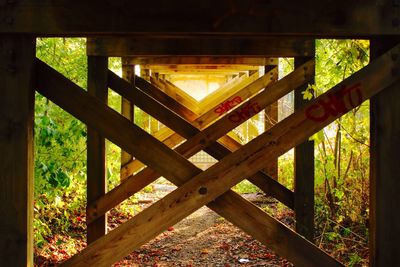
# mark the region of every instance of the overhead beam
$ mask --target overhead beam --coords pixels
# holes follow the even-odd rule
[[[42,36],[65,36],[115,34],[146,34],[150,33],[167,34],[173,33],[190,35],[195,34],[258,34],[332,37],[354,37],[378,35],[399,35],[398,14],[397,1],[387,0],[378,1],[374,0],[356,1],[339,0],[335,1],[326,0],[322,1],[305,0],[300,3],[294,0],[282,1],[245,0],[229,1],[216,1],[212,0],[194,1],[179,0],[173,1],[156,0],[152,1],[97,0],[77,1],[72,4],[67,0],[60,0],[55,2],[51,0],[22,0],[18,1],[6,1],[1,4],[2,9],[0,15],[0,33],[32,33]]]
[[[217,64],[242,65],[240,64],[249,65],[263,66],[266,65],[278,65],[278,58],[254,57],[236,57],[232,56],[228,57],[214,56],[148,56],[146,57],[129,57],[125,58],[126,64],[137,65],[147,65],[145,64],[154,65],[159,65],[182,64]]]
[[[306,56],[311,56],[313,40],[310,39],[289,37],[255,37],[251,36],[239,37],[204,37],[200,36],[183,38],[179,37],[132,37],[128,38],[124,37],[111,37],[95,38],[88,40],[87,51],[87,55],[118,56],[209,56],[264,57],[283,57]]]

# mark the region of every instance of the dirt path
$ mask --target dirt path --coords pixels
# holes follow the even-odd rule
[[[114,266],[199,266],[292,266],[291,264],[277,256],[267,248],[234,226],[206,207],[203,207],[185,219],[173,226],[150,242],[139,249],[132,253],[122,261],[118,262]],[[142,196],[143,208],[149,205],[161,197],[172,191],[175,187],[166,185],[156,185],[153,193],[149,193]],[[245,197],[251,200],[264,203],[268,201],[265,197],[258,195],[252,194]]]

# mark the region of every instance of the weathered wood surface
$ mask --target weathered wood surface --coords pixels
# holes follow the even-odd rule
[[[212,64],[184,64],[162,65],[154,65],[146,64],[141,66],[145,68],[151,69],[152,73],[156,73],[160,75],[164,74],[167,75],[171,75],[180,74],[178,75],[187,74],[199,74],[214,75],[212,74],[219,75],[233,75],[238,73],[247,71],[252,70],[258,70],[260,66],[254,65],[243,65],[245,64],[238,65],[218,64],[220,65]]]
[[[107,189],[106,174],[106,155],[105,138],[94,129],[87,127],[87,201],[88,205],[105,194]],[[88,56],[88,93],[95,97],[96,97],[106,105],[108,100],[108,84],[107,80],[108,62],[108,57]],[[87,244],[91,243],[95,240],[107,233],[107,215],[105,214],[98,217],[95,221],[87,222]]]
[[[135,115],[133,102],[130,101],[122,97],[121,102],[121,114],[126,118],[132,122],[134,122],[134,115]],[[127,60],[122,59],[123,64],[122,65],[122,78],[128,81],[133,84],[135,84],[134,79],[135,79],[134,68],[136,66],[132,65],[125,64],[123,63]],[[133,160],[133,156],[128,153],[128,152],[121,150],[121,168]],[[121,181],[125,178],[121,175],[120,177]]]
[[[126,56],[185,56],[189,55],[194,56],[240,56],[263,57],[283,57],[306,56],[311,56],[312,48],[312,43],[309,39],[286,37],[274,38],[276,37],[255,37],[249,36],[232,38],[209,36],[190,38],[173,37],[163,38],[155,37],[151,38],[139,37],[130,38],[118,37],[110,37],[93,39],[89,42],[87,51],[89,55]]]
[[[188,187],[193,187],[189,184],[197,183],[197,179],[191,181],[165,199],[158,202],[139,216],[118,228],[93,243],[80,253],[63,264],[63,266],[107,266],[124,255],[139,243],[147,240],[167,224],[187,213],[191,209],[181,209],[181,206],[189,204],[200,205],[215,195],[219,199],[213,202],[212,208],[218,208],[220,213],[228,219],[250,233],[254,233],[256,238],[268,244],[279,253],[300,266],[320,266],[323,262],[325,266],[339,266],[341,265],[307,241],[293,232],[277,221],[248,202],[238,195],[228,189],[222,189],[229,192],[220,197],[219,191],[210,191],[198,199],[198,194],[194,192],[185,192],[184,196],[175,200],[170,204],[170,199]],[[149,158],[140,147],[135,146],[129,137],[142,132],[120,115],[104,105],[98,100],[88,95],[80,88],[37,59],[36,64],[36,77],[48,79],[38,79],[36,86],[41,93],[88,124],[106,135],[108,139],[115,141],[132,154],[139,153],[140,157],[146,164],[155,166],[167,174],[171,168],[175,173],[169,179],[179,179],[182,183],[202,171],[169,150],[172,155],[166,155],[167,151],[157,155],[165,156],[165,160],[160,165],[151,162],[158,160]],[[164,146],[144,131],[140,142],[147,141],[153,142],[150,146],[156,154],[164,150]],[[164,209],[171,215],[160,223],[159,218],[165,216]],[[262,227],[254,232],[254,225],[262,226],[266,224],[271,227]],[[150,218],[146,218],[146,213],[153,213],[154,209],[158,211]],[[140,217],[147,221],[149,228],[141,221]],[[144,229],[139,229],[135,226],[137,221]],[[180,210],[179,214],[173,215],[176,209]],[[248,211],[253,209],[254,213],[249,216]],[[110,118],[113,123],[113,127],[109,127]],[[120,234],[132,234],[124,237]],[[237,198],[232,202],[228,202],[233,198]],[[153,229],[152,224],[158,224]],[[236,158],[234,154],[229,158]],[[94,120],[92,115],[97,115]],[[123,134],[118,135],[116,131]],[[110,244],[113,249],[109,249]],[[225,196],[229,198],[225,200]]]
[[[400,184],[399,176],[400,170],[399,158],[400,136],[400,82],[398,81],[388,88],[371,98],[370,104],[371,128],[371,144],[370,149],[371,153],[370,162],[370,240],[370,266],[374,267],[395,266],[400,266],[400,255],[399,251],[400,233],[400,215],[397,211],[400,204],[400,196],[399,198]],[[376,58],[400,41],[392,38],[381,38],[371,40],[371,60]],[[392,76],[399,77],[399,68],[392,68]],[[399,60],[400,53],[392,55],[394,60]]]
[[[314,236],[314,174],[315,170],[314,163],[314,141],[310,140],[307,140],[294,148],[294,179],[295,187],[294,185],[295,205],[294,209],[295,213],[295,226],[296,232],[302,235],[313,243]],[[295,111],[305,105],[308,101],[303,98],[302,92],[307,89],[308,85],[307,84],[295,89],[294,106]],[[297,57],[294,59],[295,68],[303,64],[307,61],[315,57]],[[315,83],[315,79],[311,79],[310,84]],[[315,76],[315,71],[312,75]]]
[[[229,57],[215,56],[160,56],[126,57],[124,63],[132,65],[143,65],[147,64],[158,65],[183,64],[236,64],[255,65],[259,66],[268,65],[278,65],[278,58],[267,58],[263,55],[262,57],[241,57],[233,56]],[[90,48],[88,52],[90,52],[95,48]]]
[[[34,266],[33,259],[33,220],[34,156],[34,141],[33,137],[34,125],[34,89],[33,85],[34,75],[35,39],[27,36],[9,36],[1,35],[0,40],[0,76],[1,80],[0,117],[0,151],[1,155],[0,166],[0,244],[0,261],[2,266]]]
[[[17,2],[2,2],[2,7],[0,33],[34,33],[40,35],[70,35],[135,34],[139,35],[149,33],[173,36],[177,34],[184,34],[188,36],[195,34],[216,34],[220,33],[242,35],[252,34],[339,37],[355,37],[377,35],[399,35],[397,6],[390,0],[374,1],[376,0],[354,1],[350,2],[342,0],[332,1],[321,1],[305,0],[299,5],[297,1],[292,0],[284,1],[250,1],[246,0],[230,1],[213,1],[207,0],[196,2],[190,2],[182,0],[171,2],[159,0],[150,1],[124,1],[120,0],[108,1],[99,1],[89,0],[82,2],[77,2],[72,5],[69,1],[61,0],[56,2],[49,0],[21,0]]]
[[[399,77],[391,75],[393,68],[397,69],[400,65],[400,58],[392,59],[394,54],[398,55],[400,51],[400,44],[388,53],[377,59],[368,66],[336,86],[275,126],[270,130],[256,138],[237,151],[231,154],[207,170],[196,175],[183,185],[130,220],[94,243],[67,261],[63,266],[87,266],[93,265],[106,266],[119,259],[157,235],[170,226],[176,223],[197,209],[217,198],[225,200],[224,195],[232,186],[241,181],[244,177],[263,167],[267,158],[275,158],[297,145],[336,119],[383,89],[398,81]],[[260,239],[268,241],[269,246],[298,266],[343,266],[298,235],[283,229],[269,231],[268,228],[260,227],[252,230],[256,238],[265,231]],[[252,208],[239,200],[230,203],[237,209],[229,216],[226,212],[224,215],[232,220],[243,217],[239,210],[243,210],[246,215]],[[336,110],[324,109],[323,103],[329,103],[334,101]],[[268,240],[272,233],[278,234],[281,238]],[[228,207],[229,201],[224,201],[225,206],[219,205],[219,209]],[[240,226],[245,228],[248,224]]]
[[[305,64],[280,81],[268,87],[264,91],[238,106],[232,113],[226,115],[216,122],[202,131],[191,130],[197,134],[189,132],[177,132],[189,140],[176,148],[176,151],[187,158],[202,150],[204,150],[216,159],[221,159],[231,152],[214,141],[217,140],[249,118],[255,115],[268,105],[276,101],[297,87],[305,83],[313,77],[314,69],[314,61],[310,61]],[[145,186],[156,180],[161,175],[146,169],[136,175],[128,178],[125,182],[116,187],[104,196],[88,206],[87,213],[87,220],[90,221],[114,207],[124,200],[140,190]],[[294,208],[292,192],[277,182],[271,182],[271,178],[260,172],[249,178],[249,180],[266,192],[275,197],[291,208]],[[240,148],[240,144],[230,139],[230,145],[233,151]],[[231,115],[235,116],[238,112],[245,115],[241,120],[232,120]],[[154,114],[155,118],[158,115]]]

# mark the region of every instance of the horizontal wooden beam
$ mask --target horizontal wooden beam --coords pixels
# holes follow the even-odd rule
[[[129,38],[123,37],[112,37],[94,38],[88,39],[87,50],[87,55],[120,56],[208,56],[251,57],[283,57],[306,56],[311,56],[313,51],[312,48],[314,43],[313,39],[281,37],[257,37],[248,36],[244,37],[234,37],[230,38],[224,37],[193,37],[189,38],[171,37],[167,38],[133,37]]]
[[[146,57],[124,57],[122,63],[128,65],[159,65],[182,64],[217,64],[242,65],[240,64],[249,65],[263,66],[268,65],[278,65],[278,58],[254,57],[236,57],[232,56],[228,57],[214,56],[148,56]]]
[[[330,37],[355,37],[377,35],[400,35],[398,21],[399,17],[397,1],[389,0],[375,1],[377,0],[351,1],[340,0],[334,1],[327,0],[321,1],[305,0],[300,3],[294,0],[280,1],[245,0],[231,1],[216,1],[212,0],[194,1],[177,0],[173,1],[155,0],[151,1],[97,0],[76,1],[72,4],[66,0],[60,0],[56,2],[49,0],[21,0],[17,1],[6,1],[1,4],[2,9],[0,15],[0,33],[32,33],[41,36],[63,36],[115,34],[147,34],[151,33],[164,34],[242,34],[294,35]]]

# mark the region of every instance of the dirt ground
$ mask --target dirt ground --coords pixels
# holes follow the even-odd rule
[[[294,266],[287,261],[274,254],[268,247],[263,245],[206,207],[203,207],[180,222],[173,226],[148,243],[133,252],[124,259],[114,264],[113,267],[128,266],[182,266],[186,267],[203,266]],[[56,234],[48,238],[48,244],[41,248],[35,248],[35,266],[41,267],[54,266],[58,265],[86,246],[84,214],[80,214],[77,225],[69,235]],[[174,186],[162,184],[155,184],[152,193],[140,193],[139,204],[143,210],[176,188]],[[276,207],[276,203],[260,194],[248,194],[243,196],[257,205],[265,207],[273,211]],[[110,231],[133,216],[120,213],[113,209],[108,217],[108,226]],[[293,225],[293,213],[280,211],[277,218],[289,225]],[[74,249],[68,249],[66,244],[74,244]]]
[[[114,267],[121,266],[220,266],[226,267],[231,266],[292,266],[289,262],[276,255],[267,247],[262,245],[251,237],[206,207],[203,207],[185,219],[173,226],[153,240],[132,253],[123,260],[113,265]],[[143,208],[149,205],[175,188],[173,186],[163,185],[155,185],[154,192],[142,196]],[[261,205],[273,205],[273,203],[268,203],[268,199],[260,195],[250,194],[243,197]]]

